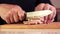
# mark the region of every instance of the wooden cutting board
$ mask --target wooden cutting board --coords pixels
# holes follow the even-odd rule
[[[60,29],[60,22],[54,22],[52,23],[46,24],[42,24],[34,25],[30,25],[18,24],[10,24],[0,25],[0,29]]]
[[[34,25],[30,25],[18,24],[10,24],[0,25],[0,34],[60,34],[60,22],[52,22],[54,23],[46,24]]]

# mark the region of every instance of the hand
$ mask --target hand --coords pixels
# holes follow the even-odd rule
[[[35,11],[44,10],[51,10],[53,13],[47,16],[44,16],[44,19],[43,17],[44,21],[43,23],[53,22],[56,15],[56,11],[55,7],[49,4],[46,4],[42,3],[40,4],[35,7]]]
[[[9,6],[7,7],[5,6],[6,8],[3,7],[3,9],[2,10],[4,10],[1,14],[0,16],[1,16],[2,19],[5,20],[7,23],[10,24],[10,23],[17,23],[20,20],[22,21],[24,18],[25,11],[24,10],[22,10],[22,8],[20,6],[17,6],[17,5],[12,5],[12,6]],[[10,7],[10,8],[9,7]],[[0,10],[1,10],[1,9]]]

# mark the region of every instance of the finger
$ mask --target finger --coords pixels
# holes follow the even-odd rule
[[[52,17],[53,14],[50,14],[49,16],[48,14],[48,21],[50,24]]]
[[[24,17],[24,13],[25,13],[23,10],[18,12],[19,17],[19,21],[20,19],[22,21]]]
[[[35,11],[43,10],[43,9],[45,5],[46,4],[42,3],[38,5],[35,9]]]
[[[50,8],[53,13],[52,17],[53,19],[56,15],[56,10],[52,5],[51,8]]]
[[[40,24],[44,24],[44,17],[40,17],[40,20],[38,21]]]
[[[51,23],[55,20],[53,19],[47,22]]]
[[[49,21],[53,20],[55,18],[56,14],[56,10],[52,5],[50,9],[52,12],[53,13],[49,15]]]
[[[24,12],[24,10],[19,6],[17,6],[18,10],[17,8],[18,12],[19,21],[20,19],[22,22],[23,18],[24,14],[23,16]]]
[[[21,18],[23,19],[21,19],[22,21],[25,17],[25,11],[22,11]]]
[[[14,21],[17,22],[19,21],[19,19],[17,11],[13,11],[13,13]]]
[[[19,20],[22,21],[22,14],[24,13],[20,14],[22,13],[18,14],[19,16]]]
[[[6,24],[10,24],[11,23],[10,18],[10,13],[8,13],[3,19],[8,23]]]
[[[50,5],[49,4],[45,4],[44,9],[45,10],[49,10],[50,9]]]
[[[48,18],[48,16],[44,16],[44,24],[47,24]]]
[[[53,22],[55,20],[53,19],[50,21]]]
[[[19,18],[19,20],[22,21],[22,18],[20,13]]]
[[[44,10],[50,10],[50,5],[48,4],[46,4],[44,8]],[[44,17],[44,22],[45,24],[48,23],[49,17],[47,16]]]
[[[10,17],[11,24],[12,23],[14,23],[14,20],[12,11],[9,12],[11,12]]]

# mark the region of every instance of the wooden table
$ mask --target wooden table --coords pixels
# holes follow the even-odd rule
[[[60,34],[60,22],[52,22],[54,23],[46,24],[34,25],[30,25],[18,24],[10,24],[8,25],[9,24],[1,25],[0,26],[0,34],[6,34],[4,33],[9,34]]]

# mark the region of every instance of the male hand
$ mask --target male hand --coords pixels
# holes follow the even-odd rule
[[[40,4],[35,7],[35,11],[46,10],[51,10],[52,12],[53,13],[47,16],[44,16],[43,19],[44,19],[43,23],[53,22],[56,15],[56,8],[53,6],[49,4],[42,3]]]
[[[0,15],[2,19],[6,21],[6,23],[10,24],[11,23],[16,23],[20,20],[21,22],[24,18],[25,11],[19,6],[17,5],[10,5],[6,4],[7,5],[3,6],[4,5],[3,3],[2,7],[3,5],[2,10],[0,8],[0,12],[1,14]],[[3,12],[3,10],[4,10],[4,11]]]

